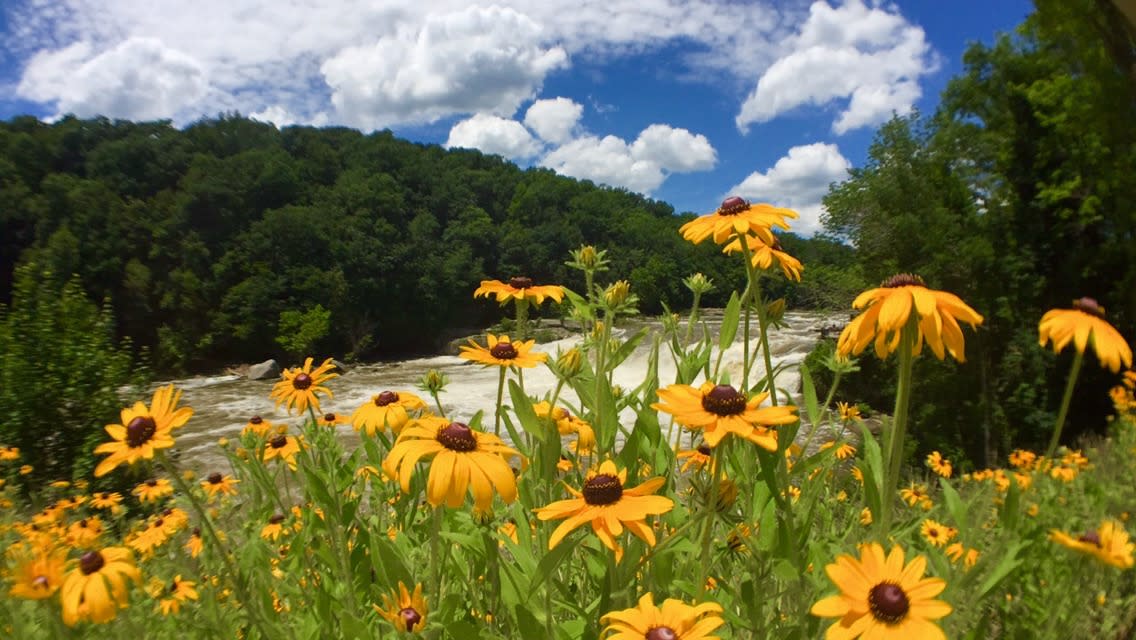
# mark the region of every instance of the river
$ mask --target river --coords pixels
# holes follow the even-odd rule
[[[180,464],[199,473],[208,473],[226,462],[216,442],[223,437],[236,439],[250,416],[259,415],[275,424],[299,424],[300,418],[275,409],[269,395],[275,380],[251,381],[235,374],[168,381],[184,390],[182,403],[195,409],[192,419],[175,435]],[[497,367],[483,367],[450,355],[351,366],[347,372],[328,383],[335,398],[321,402],[323,410],[348,414],[383,390],[412,391],[430,403],[429,395],[414,388],[418,380],[429,369],[441,370],[451,381],[440,397],[447,415],[456,420],[467,419],[480,409],[491,415],[494,409],[498,379]],[[783,327],[770,332],[770,351],[774,365],[788,365],[776,376],[777,387],[797,394],[800,382],[798,366],[818,341],[822,327],[837,325],[846,316],[805,312],[787,312]],[[647,368],[651,341],[649,337],[614,372],[614,382],[629,390],[641,383]],[[538,398],[552,393],[556,379],[545,366],[524,371],[525,390]],[[722,366],[734,382],[742,380],[742,332],[740,327],[734,344],[725,352]],[[664,347],[659,360],[660,386],[674,381],[675,367]],[[578,336],[536,345],[534,349],[555,356],[557,349],[566,349],[581,342]],[[337,427],[346,446],[354,446],[359,437],[349,424]],[[716,334],[721,311],[707,310],[706,319],[711,332]],[[756,378],[766,375],[761,357],[750,374]],[[565,401],[574,405],[578,400],[567,388],[563,394]],[[620,418],[628,424],[634,421],[633,413],[628,412]],[[617,329],[616,334],[630,335],[631,328]],[[658,323],[647,323],[658,329]]]

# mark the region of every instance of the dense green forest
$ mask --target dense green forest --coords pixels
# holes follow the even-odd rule
[[[705,304],[724,304],[728,282],[740,281],[743,271],[709,246],[692,247],[676,231],[686,219],[665,203],[537,169],[522,170],[496,156],[411,143],[384,132],[367,135],[350,129],[294,127],[283,129],[236,116],[224,116],[178,130],[168,122],[141,123],[65,118],[51,125],[27,116],[0,123],[0,217],[5,231],[0,242],[0,299],[9,300],[16,264],[31,263],[65,281],[74,272],[93,301],[108,301],[119,333],[153,354],[154,366],[164,370],[196,370],[276,355],[283,312],[329,316],[331,330],[313,348],[342,357],[377,357],[431,349],[447,330],[480,327],[501,317],[494,304],[471,297],[480,279],[527,275],[537,282],[582,287],[578,274],[564,265],[570,250],[586,243],[610,250],[611,277],[632,279],[646,313],[690,304],[681,279],[699,270],[723,285],[706,297]],[[851,265],[851,249],[839,242],[785,237],[786,246],[821,264]],[[842,305],[859,280],[833,292],[830,279],[813,278],[816,287],[784,291],[806,305]]]

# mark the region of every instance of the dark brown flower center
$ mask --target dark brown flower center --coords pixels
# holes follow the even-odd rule
[[[152,438],[156,431],[156,424],[152,417],[148,416],[138,416],[131,420],[126,427],[126,443],[131,448],[138,448],[142,446]]]
[[[79,568],[84,575],[90,575],[96,573],[105,565],[105,561],[100,552],[96,551],[88,551],[81,556],[79,560]]]
[[[200,528],[196,527],[194,527],[192,531],[192,535],[198,538],[201,534]]]
[[[650,629],[646,635],[644,640],[677,640],[678,636],[675,631],[668,627],[664,626],[658,626]]]
[[[519,276],[510,278],[509,285],[516,289],[525,289],[533,286],[533,280],[528,277]]]
[[[255,415],[249,419],[249,423],[254,425],[258,425],[263,423],[263,419],[260,415]]]
[[[170,593],[177,593],[178,589],[178,582],[176,579],[171,582],[169,589]]]
[[[925,286],[925,282],[920,276],[909,273],[903,273],[894,275],[883,282],[881,286],[885,288],[896,288],[906,286]]]
[[[451,422],[448,426],[439,429],[436,438],[445,448],[455,451],[462,452],[474,451],[477,447],[477,441],[468,425],[458,422]]]
[[[868,598],[870,610],[876,619],[890,625],[896,624],[902,621],[909,611],[909,601],[903,589],[895,583],[885,582],[876,585],[870,590]]]
[[[284,514],[278,512],[271,516],[269,520],[269,524],[278,524],[282,522],[285,518]]]
[[[80,528],[87,528],[88,524],[88,521],[84,518],[79,521],[78,524]]]
[[[207,477],[207,481],[211,484],[217,485],[221,483],[223,479],[222,474],[218,472],[214,472]]]
[[[730,385],[717,385],[709,392],[703,395],[702,405],[705,410],[720,416],[734,415],[742,413],[746,407],[746,398]]]
[[[37,575],[32,582],[33,587],[37,589],[45,589],[49,587],[49,579],[45,576],[41,575]]]
[[[159,518],[153,522],[153,528],[157,529],[162,527],[165,523],[164,519],[160,518]]]
[[[612,504],[617,502],[621,499],[623,491],[622,483],[618,477],[610,474],[598,474],[587,480],[584,484],[582,492],[586,504],[599,506]]]
[[[749,203],[741,197],[735,196],[731,196],[724,199],[717,212],[720,215],[735,215],[744,211],[749,208]]]
[[[399,396],[397,392],[387,390],[382,392],[374,398],[374,403],[378,406],[386,406],[399,401]]]
[[[324,415],[324,421],[330,423],[332,423],[336,421],[336,415],[333,413],[328,413]]]
[[[413,631],[414,627],[421,622],[422,616],[414,608],[408,607],[400,610],[399,615],[404,623],[405,625],[406,631]]]
[[[706,456],[710,456],[712,452],[711,448],[705,443],[698,446],[697,451],[702,455]]]
[[[268,444],[272,446],[273,449],[283,449],[288,443],[288,436],[280,435],[268,441]]]
[[[1088,297],[1083,297],[1072,302],[1074,308],[1084,312],[1101,318],[1105,318],[1105,310],[1094,298]]]
[[[156,487],[158,483],[156,479],[151,478],[151,479],[146,480],[145,483],[148,487]]]
[[[1093,545],[1099,547],[1101,546],[1101,540],[1097,531],[1093,530],[1089,530],[1077,539],[1081,542],[1085,542]]]
[[[516,349],[510,342],[502,341],[504,342],[499,342],[490,349],[490,354],[495,358],[503,360],[511,360],[516,358],[518,354]]]
[[[298,390],[305,390],[312,386],[312,379],[309,374],[301,372],[296,375],[293,379],[293,387]]]

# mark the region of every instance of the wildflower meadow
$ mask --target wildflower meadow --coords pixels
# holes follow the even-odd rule
[[[432,371],[414,388],[378,388],[363,406],[340,406],[335,399],[337,371],[329,359],[310,358],[283,373],[264,403],[285,408],[292,419],[276,423],[251,415],[239,436],[215,443],[229,464],[196,476],[177,463],[179,432],[194,416],[171,384],[127,401],[93,448],[99,462],[88,479],[62,479],[22,493],[15,479],[27,471],[18,448],[0,448],[0,543],[0,636],[16,638],[515,638],[653,640],[755,639],[1130,638],[1136,633],[1136,552],[1128,534],[1136,504],[1136,382],[1130,349],[1098,301],[1084,297],[1039,318],[1037,348],[1075,353],[1063,401],[1046,451],[1015,450],[999,467],[960,471],[939,451],[914,461],[904,449],[915,406],[962,400],[913,394],[914,360],[965,361],[967,341],[989,314],[914,274],[900,273],[848,302],[856,312],[825,366],[835,382],[821,398],[804,364],[801,389],[777,389],[768,338],[784,321],[785,302],[763,295],[763,282],[798,279],[806,266],[783,250],[773,230],[788,229],[795,212],[734,197],[680,229],[686,241],[721,245],[724,259],[744,261],[746,280],[727,284],[696,273],[685,281],[695,300],[688,317],[665,315],[661,330],[621,331],[621,319],[636,312],[635,282],[604,282],[605,252],[584,245],[567,262],[586,276],[583,292],[521,276],[483,282],[472,294],[498,302],[514,316],[510,333],[467,342],[460,357],[498,372],[498,394],[472,415],[447,413],[440,398],[449,380]],[[871,357],[898,371],[897,395],[877,436],[866,427],[857,404],[832,402],[839,382],[857,375],[857,362]],[[1109,396],[1116,411],[1106,435],[1063,447],[1062,429],[1078,417],[1068,410],[1081,368],[1098,366],[1115,375],[1115,387],[1080,390]],[[530,311],[561,303],[580,328],[577,346],[551,354],[530,338]],[[612,372],[638,347],[651,353],[646,375],[634,389],[613,385]],[[701,317],[698,301],[712,286],[735,289],[716,332]],[[557,378],[553,389],[527,388],[524,373],[547,366]],[[96,490],[126,473],[141,480],[130,491]],[[337,434],[352,428],[360,434],[360,446],[347,448]],[[741,363],[722,357],[737,340],[743,345]],[[675,379],[660,379],[658,363],[672,360]]]

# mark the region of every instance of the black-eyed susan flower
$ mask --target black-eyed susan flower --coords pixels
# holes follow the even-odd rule
[[[91,507],[98,509],[109,510],[117,514],[123,510],[121,504],[123,500],[123,496],[117,492],[99,492],[92,495],[90,503]]]
[[[377,432],[389,430],[397,435],[409,420],[411,412],[420,412],[426,409],[426,404],[421,398],[409,392],[384,390],[356,409],[350,419],[356,431],[361,431],[372,438]]]
[[[917,330],[914,353],[918,355],[925,340],[937,358],[943,359],[947,353],[960,362],[965,361],[963,336],[959,321],[964,322],[974,328],[983,322],[983,318],[954,294],[927,288],[921,278],[912,274],[899,274],[888,279],[880,287],[863,292],[852,302],[855,309],[866,309],[846,326],[838,339],[837,352],[841,355],[859,355],[873,340],[877,356],[883,359],[898,348],[902,331],[912,318]]]
[[[333,429],[342,424],[348,424],[352,421],[350,417],[333,411],[327,411],[316,416],[316,425]]]
[[[676,455],[676,460],[686,459],[679,470],[684,473],[693,466],[696,470],[701,470],[711,463],[711,457],[712,451],[711,447],[704,443],[693,449],[681,451]]]
[[[675,422],[688,428],[701,431],[703,439],[710,447],[716,447],[727,434],[732,434],[752,442],[769,451],[777,451],[777,432],[769,426],[790,424],[797,421],[794,406],[759,407],[769,394],[763,393],[748,399],[736,389],[728,385],[716,385],[707,381],[698,389],[689,385],[675,384],[656,391],[661,402],[651,404],[652,408],[673,415]]]
[[[189,552],[191,557],[195,558],[199,556],[204,547],[202,536],[200,529],[195,527],[191,532],[190,536],[186,543],[185,548]]]
[[[820,445],[820,450],[825,450],[836,447],[834,453],[836,458],[840,460],[845,460],[854,457],[856,453],[856,447],[846,442],[829,441]]]
[[[310,407],[317,413],[321,410],[317,393],[330,397],[334,394],[323,384],[340,374],[333,372],[334,366],[331,358],[326,358],[320,366],[312,370],[313,358],[307,357],[303,366],[290,368],[282,373],[282,380],[276,383],[271,392],[270,397],[275,400],[276,406],[284,405],[290,415],[293,408],[302,415]]]
[[[260,535],[263,539],[271,541],[276,541],[291,528],[285,526],[286,516],[282,513],[277,512],[270,517],[267,524],[262,529]]]
[[[487,366],[531,368],[535,367],[546,360],[548,356],[544,353],[530,351],[535,344],[535,340],[522,341],[511,341],[507,335],[496,336],[487,334],[487,346],[483,346],[470,339],[469,344],[462,346],[458,357]]]
[[[934,598],[947,586],[941,578],[922,578],[926,568],[926,558],[920,555],[905,565],[903,549],[896,545],[886,557],[883,548],[877,542],[860,546],[860,560],[848,555],[839,555],[834,563],[826,566],[826,572],[841,593],[824,598],[813,605],[810,612],[817,617],[838,618],[825,633],[828,640],[852,640],[856,638],[887,640],[945,640],[946,636],[935,621],[951,613],[951,605]]]
[[[84,548],[92,546],[96,543],[103,532],[103,527],[101,522],[97,516],[90,516],[81,519],[71,524],[68,528],[66,537],[68,545],[74,548]]]
[[[154,503],[173,493],[173,487],[169,480],[162,478],[151,478],[140,484],[134,488],[133,493],[142,503]]]
[[[1071,341],[1077,352],[1083,354],[1087,346],[1091,346],[1102,366],[1117,374],[1122,367],[1132,367],[1132,351],[1123,337],[1105,318],[1105,310],[1092,298],[1084,297],[1073,302],[1073,309],[1053,309],[1044,314],[1039,324],[1039,345],[1045,347],[1047,343],[1052,342],[1053,351],[1060,353]]]
[[[872,524],[873,520],[872,512],[868,507],[864,507],[861,511],[859,520],[862,525],[867,526]]]
[[[953,473],[953,467],[949,460],[942,457],[939,451],[934,451],[926,457],[926,464],[934,473],[944,478],[951,478]]]
[[[205,480],[201,482],[201,486],[210,497],[215,497],[219,495],[235,496],[237,493],[236,485],[240,481],[229,475],[223,475],[218,472],[213,472],[207,476]]]
[[[61,590],[62,618],[69,627],[81,621],[89,621],[95,623],[105,623],[115,618],[119,609],[127,603],[127,581],[131,580],[141,585],[141,573],[135,565],[131,551],[122,547],[110,547],[100,550],[88,551],[79,558],[77,566],[65,576]]]
[[[268,436],[273,430],[273,424],[258,415],[254,415],[248,421],[242,429],[241,433],[242,437],[248,433],[252,433],[262,438]]]
[[[545,299],[552,299],[559,303],[563,300],[564,292],[563,287],[556,285],[535,285],[531,278],[519,276],[511,278],[507,284],[498,280],[483,280],[474,293],[474,297],[495,297],[498,302],[503,305],[512,300],[523,300],[530,301],[536,305],[542,304]]]
[[[611,550],[617,551],[616,539],[626,529],[652,547],[656,540],[653,530],[645,523],[649,515],[660,515],[671,510],[674,504],[668,497],[653,495],[666,481],[661,477],[650,478],[633,488],[625,487],[627,469],[618,469],[613,461],[606,460],[596,469],[590,469],[580,491],[567,487],[573,498],[554,502],[535,510],[540,521],[564,520],[553,532],[549,541],[549,549],[554,548],[568,533],[585,524],[590,524],[599,539]]]
[[[409,490],[410,479],[419,460],[430,459],[430,468],[427,483],[427,502],[436,507],[444,504],[453,509],[463,504],[467,490],[473,495],[475,506],[483,510],[491,507],[495,490],[507,504],[513,502],[517,496],[516,479],[506,457],[519,456],[517,451],[504,444],[499,437],[472,429],[468,425],[434,416],[425,416],[412,421],[405,427],[383,463],[384,469],[392,478],[397,474],[404,492]]]
[[[6,462],[19,460],[20,456],[20,450],[18,447],[10,446],[0,447],[0,462]]]
[[[40,548],[33,552],[17,552],[17,566],[13,576],[13,584],[9,592],[10,597],[26,599],[45,599],[51,597],[59,589],[63,582],[67,552],[65,548],[45,549]]]
[[[710,237],[718,244],[723,244],[736,235],[755,235],[770,246],[774,243],[775,238],[772,232],[772,227],[779,227],[784,230],[790,229],[786,218],[794,219],[799,216],[795,211],[766,204],[751,204],[738,196],[732,196],[725,199],[719,208],[712,213],[698,217],[679,228],[683,238],[697,244]]]
[[[146,557],[155,549],[165,544],[170,539],[170,533],[166,527],[163,519],[159,517],[154,519],[143,529],[128,537],[125,544]]]
[[[837,406],[840,417],[843,422],[861,421],[862,418],[860,410],[857,405],[851,405],[844,402],[837,402]]]
[[[372,605],[376,612],[392,624],[399,632],[419,632],[425,626],[428,609],[426,601],[422,594],[422,587],[420,583],[416,585],[412,594],[401,580],[398,584],[398,591],[382,595],[382,606]]]
[[[297,462],[296,457],[301,449],[300,441],[294,436],[279,434],[267,442],[263,452],[263,462],[267,464],[271,460],[275,459],[283,461],[294,471],[297,467]]]
[[[953,529],[931,519],[925,519],[921,526],[921,534],[928,543],[936,547],[941,547],[951,540],[957,532]]]
[[[646,593],[640,598],[636,607],[607,613],[601,618],[601,622],[607,625],[604,630],[604,637],[609,640],[718,640],[718,636],[710,634],[724,623],[721,606],[711,602],[689,605],[677,599],[665,599],[660,607],[655,605],[652,593]]]
[[[158,601],[158,606],[162,611],[162,615],[166,616],[178,613],[181,609],[182,603],[192,600],[197,600],[197,589],[193,588],[198,584],[189,580],[182,580],[180,575],[174,577],[166,591],[167,596]]]
[[[980,552],[972,548],[967,548],[960,542],[956,542],[949,545],[945,548],[944,553],[955,563],[962,561],[965,568],[968,569],[975,567],[980,556]]]
[[[800,261],[783,250],[778,238],[774,236],[771,244],[755,236],[747,236],[746,240],[751,256],[751,263],[756,269],[767,270],[776,264],[788,280],[799,282],[804,268]],[[724,247],[723,253],[732,253],[741,251],[741,244],[736,238]]]
[[[908,486],[900,490],[900,497],[910,506],[915,506],[919,503],[926,500],[930,500],[929,494],[925,485],[917,483],[912,483]]]
[[[172,384],[155,390],[150,406],[138,401],[132,407],[121,410],[121,424],[109,424],[104,428],[113,441],[98,445],[94,450],[96,454],[111,454],[96,466],[94,475],[99,478],[122,464],[130,465],[140,460],[153,458],[155,451],[173,446],[172,430],[184,425],[194,413],[190,407],[176,407],[181,395],[180,389],[176,392]]]
[[[24,476],[30,475],[34,471],[34,467],[29,464],[25,464],[20,467],[18,471],[19,475]]]
[[[1090,530],[1075,538],[1059,530],[1051,530],[1050,535],[1051,540],[1068,548],[1091,555],[1101,562],[1120,569],[1131,569],[1135,562],[1136,544],[1130,541],[1129,535],[1121,523],[1110,519],[1104,519],[1097,531]]]

